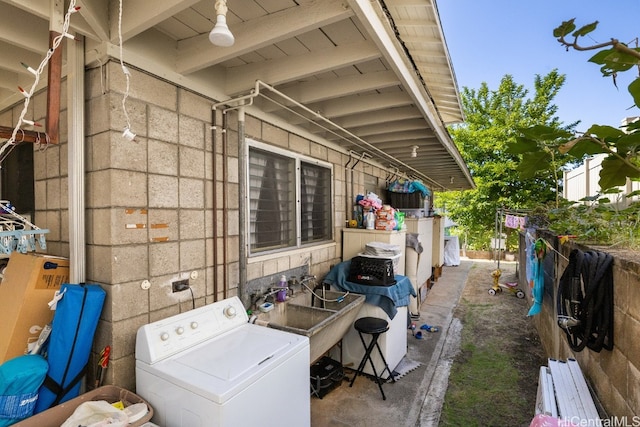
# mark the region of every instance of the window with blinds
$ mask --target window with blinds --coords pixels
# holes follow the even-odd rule
[[[301,238],[302,242],[311,242],[327,240],[331,238],[331,174],[329,169],[319,166],[301,162],[300,170],[301,184],[301,200],[300,204],[301,210]]]
[[[296,247],[306,244],[330,240],[332,236],[331,181],[331,169],[288,153],[277,150],[264,149],[260,147],[250,146],[249,151],[248,185],[249,197],[249,231],[250,253],[256,253]]]

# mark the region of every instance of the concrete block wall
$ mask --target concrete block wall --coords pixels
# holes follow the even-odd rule
[[[132,69],[129,96],[125,103],[132,130],[137,136],[133,142],[123,138],[122,132],[127,123],[122,104],[126,81],[118,63],[110,62],[102,67],[87,71],[86,79],[86,149],[86,174],[87,280],[101,284],[108,293],[94,345],[95,350],[111,344],[112,350],[107,382],[135,390],[135,333],[141,325],[214,301],[213,291],[214,275],[212,254],[213,240],[213,138],[210,130],[212,101],[145,73]],[[194,297],[193,302],[190,292],[172,293],[172,281],[189,278]],[[148,290],[141,287],[144,281],[151,282]]]
[[[171,293],[171,281],[196,276],[191,280],[196,307],[238,294],[241,263],[239,259],[239,168],[237,111],[226,114],[226,136],[222,131],[223,113],[216,110],[216,129],[212,135],[212,100],[151,75],[132,68],[130,90],[126,105],[132,131],[137,134],[134,142],[121,137],[127,121],[121,105],[126,83],[119,63],[113,61],[86,71],[85,91],[86,201],[87,282],[100,284],[108,293],[96,336],[90,366],[96,366],[99,351],[107,345],[112,346],[111,358],[105,381],[135,391],[135,337],[137,329],[144,324],[191,309],[191,292]],[[350,157],[341,150],[319,144],[246,114],[245,136],[334,164],[334,241],[304,249],[250,258],[246,265],[247,281],[307,265],[311,273],[322,278],[333,265],[341,261],[342,229],[350,215],[346,210],[349,185],[345,165]],[[69,256],[66,102],[63,98],[60,143],[35,154],[36,224],[51,231],[47,237],[49,254]],[[386,172],[362,161],[354,170],[354,194],[364,192],[364,173],[377,176],[382,183]],[[29,118],[44,119],[47,95],[42,92],[33,97]],[[20,110],[18,104],[11,113],[2,113],[9,122]],[[147,279],[151,285],[148,291],[141,286]],[[89,385],[94,379],[90,369],[88,376]]]
[[[598,399],[610,417],[627,417],[627,421],[640,417],[640,341],[638,337],[640,333],[640,264],[632,260],[625,259],[623,255],[611,253],[614,257],[613,273],[614,289],[614,347],[612,351],[604,350],[598,353],[586,348],[580,352],[573,352],[567,343],[565,335],[557,324],[555,301],[559,279],[567,265],[570,252],[577,246],[570,244],[559,246],[556,242],[555,246],[563,256],[556,256],[556,271],[554,277],[554,296],[544,295],[542,312],[535,318],[535,324],[546,353],[548,357],[563,360],[573,358],[577,360],[587,380],[595,391]],[[553,244],[555,239],[552,235],[542,235],[546,239]],[[521,269],[521,282],[526,273],[525,269]],[[579,247],[583,252],[590,248]]]
[[[68,162],[66,88],[66,81],[63,81],[61,87],[61,107],[59,128],[60,132],[58,144],[34,144],[34,194],[36,201],[36,211],[32,222],[41,228],[49,229],[49,233],[45,236],[47,244],[47,252],[55,255],[68,257],[69,253],[68,226]],[[26,118],[44,124],[46,123],[46,90],[37,93],[31,98]],[[23,108],[23,102],[13,107],[14,118],[10,126],[14,126]]]

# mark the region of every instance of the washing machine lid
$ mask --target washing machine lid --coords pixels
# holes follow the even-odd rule
[[[215,402],[222,404],[269,371],[283,363],[294,354],[310,344],[307,337],[252,324],[247,324],[229,332],[153,365],[137,364],[138,367],[149,371],[173,383]]]
[[[266,361],[287,349],[291,344],[289,337],[265,335],[253,329],[245,328],[209,343],[197,351],[192,351],[175,360],[176,363],[184,365],[205,375],[213,376],[224,381],[234,381],[249,371],[254,370]]]

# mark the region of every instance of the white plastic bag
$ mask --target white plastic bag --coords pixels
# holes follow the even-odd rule
[[[96,401],[89,401],[81,403],[75,410],[73,414],[63,423],[61,427],[76,427],[80,426],[93,427],[100,427],[104,426],[115,427],[126,427],[129,423],[129,417],[125,412],[113,406],[106,401],[102,400]]]

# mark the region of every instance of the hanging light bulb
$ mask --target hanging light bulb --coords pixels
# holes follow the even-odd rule
[[[215,7],[217,17],[215,26],[211,31],[209,35],[209,39],[212,44],[222,47],[228,47],[233,45],[235,40],[226,23],[226,14],[228,9],[226,4],[226,0],[216,0]]]
[[[415,145],[412,147],[411,156],[412,158],[416,158],[417,156],[417,151],[418,147],[419,146]]]

